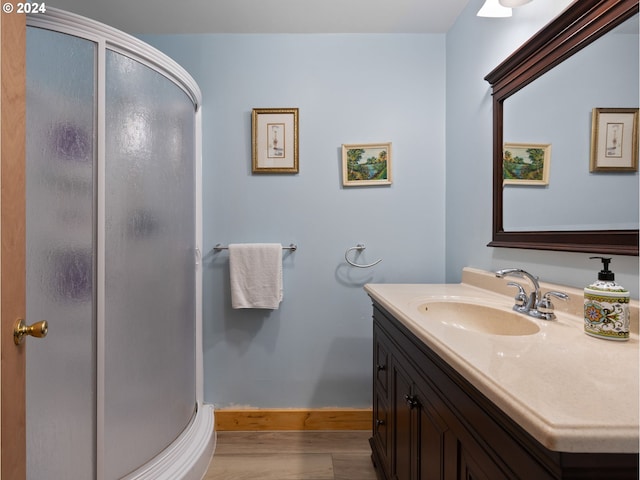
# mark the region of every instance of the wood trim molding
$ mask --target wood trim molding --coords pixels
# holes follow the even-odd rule
[[[26,23],[24,14],[9,14],[1,13],[0,21],[0,211],[0,326],[2,330],[0,364],[2,388],[0,392],[0,477],[13,480],[22,480],[26,478],[25,387],[25,345],[15,346],[13,339],[13,330],[16,319],[25,316],[25,115],[26,103],[25,59]]]
[[[215,411],[215,431],[276,431],[299,430],[370,430],[372,426],[372,409],[222,409]]]

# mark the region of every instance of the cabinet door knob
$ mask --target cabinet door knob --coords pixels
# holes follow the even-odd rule
[[[377,364],[376,367],[377,371],[385,371],[386,369],[386,365]]]
[[[380,426],[385,425],[385,421],[384,420],[376,419],[376,426]]]
[[[405,395],[405,398],[406,402],[410,409],[412,409],[420,406],[419,402],[415,396],[413,395]]]

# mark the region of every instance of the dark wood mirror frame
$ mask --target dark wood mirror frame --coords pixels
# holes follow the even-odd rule
[[[548,231],[529,231],[505,232],[503,222],[503,104],[506,99],[563,61],[637,13],[639,9],[639,0],[576,0],[559,15],[486,76],[485,80],[491,84],[493,96],[493,239],[487,246],[548,250],[600,253],[627,255],[638,255],[639,230]]]

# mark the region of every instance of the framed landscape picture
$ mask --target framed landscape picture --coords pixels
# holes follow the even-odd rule
[[[505,143],[503,150],[503,184],[538,185],[548,185],[551,155],[551,144],[543,144]]]
[[[376,144],[342,144],[342,151],[343,185],[348,186],[387,185],[392,184],[391,175],[391,143],[378,143]]]

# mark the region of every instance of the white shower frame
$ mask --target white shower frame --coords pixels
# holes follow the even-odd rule
[[[121,480],[200,480],[205,474],[215,449],[216,440],[213,405],[204,404],[203,395],[202,302],[202,127],[202,100],[200,88],[192,77],[176,62],[158,50],[130,35],[102,23],[68,12],[48,6],[45,14],[27,14],[27,25],[64,33],[95,42],[97,46],[96,78],[105,79],[106,49],[121,53],[145,65],[168,78],[184,91],[193,102],[195,109],[195,222],[196,226],[194,256],[195,267],[196,334],[195,371],[196,377],[196,411],[189,424],[175,441],[153,459]],[[105,148],[105,81],[98,81],[97,100],[97,245],[97,262],[96,365],[96,480],[104,480],[104,441],[105,407],[104,403],[105,365],[105,301],[104,296],[105,246]]]

